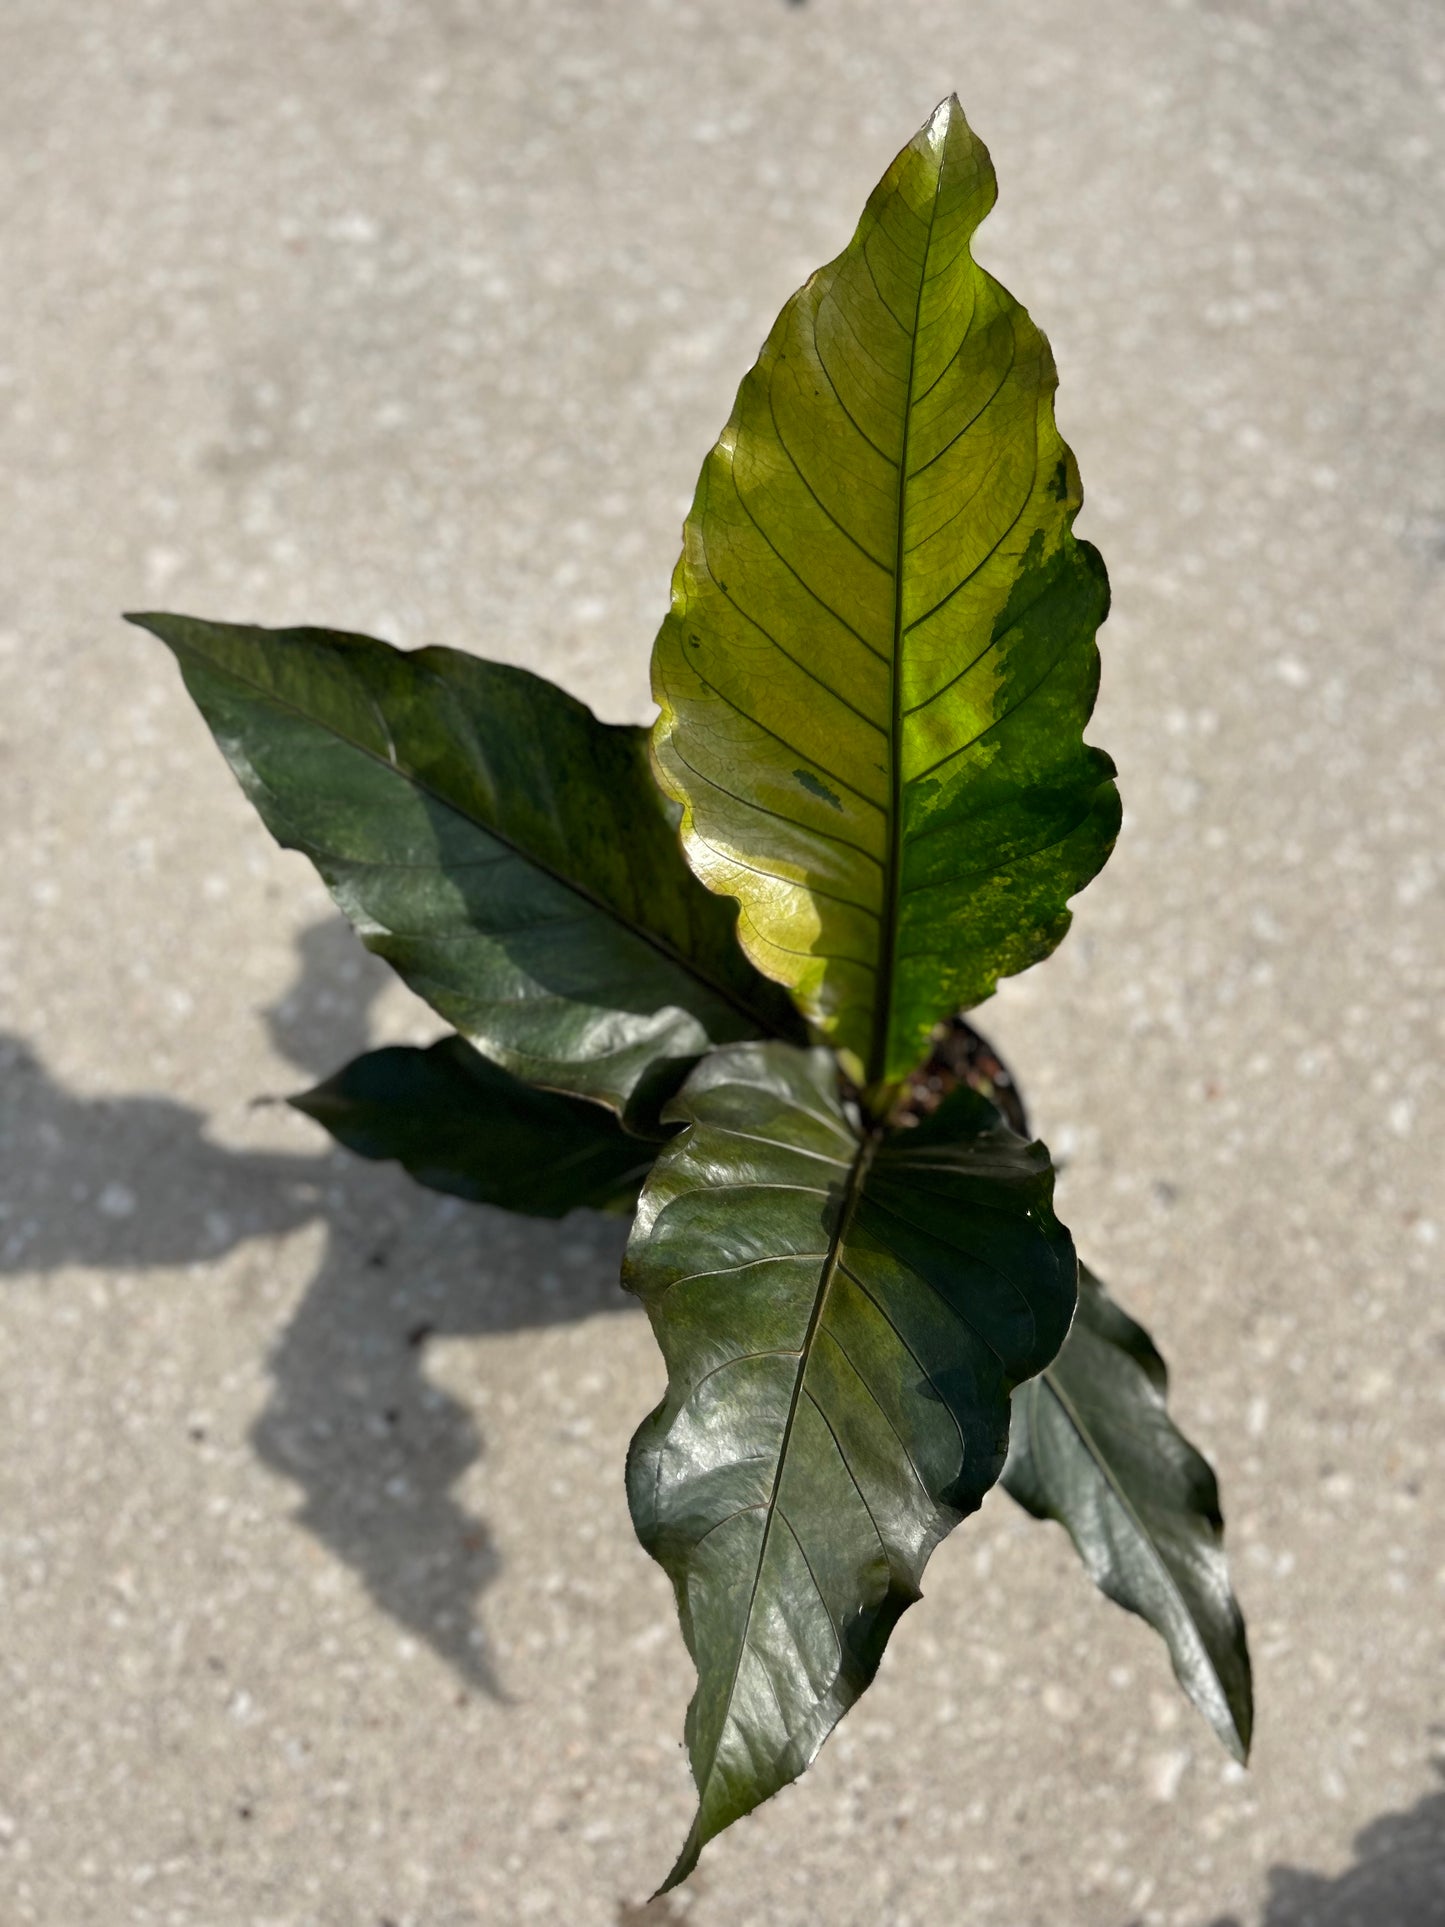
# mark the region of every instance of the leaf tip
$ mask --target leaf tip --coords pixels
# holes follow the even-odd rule
[[[955,129],[969,135],[971,130],[957,92],[952,90],[934,109],[923,131],[929,142],[941,150]]]
[[[306,1091],[288,1094],[282,1100],[289,1108],[320,1122],[326,1099],[320,1086]]]
[[[1248,1671],[1248,1657],[1245,1653],[1246,1674],[1242,1693],[1231,1697],[1230,1716],[1227,1726],[1220,1727],[1220,1734],[1228,1750],[1239,1766],[1248,1767],[1252,1748],[1253,1730],[1253,1704],[1252,1685]]]
[[[1237,1766],[1244,1769],[1249,1766],[1252,1738],[1252,1705],[1247,1696],[1243,1706],[1238,1705],[1233,1696],[1228,1697],[1225,1709],[1209,1709],[1200,1704],[1195,1695],[1186,1685],[1186,1694],[1200,1708],[1218,1739]]]
[[[956,91],[951,93],[938,103],[922,130],[927,141],[940,149],[946,141],[955,117],[962,121],[963,111]]]
[[[174,648],[179,630],[186,619],[165,612],[155,611],[123,611],[122,620],[149,633],[168,646]]]
[[[701,1829],[701,1811],[699,1811],[673,1866],[664,1880],[649,1898],[655,1901],[682,1884],[696,1868],[704,1842]]]

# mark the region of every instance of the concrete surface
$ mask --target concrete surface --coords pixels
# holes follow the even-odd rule
[[[1445,23],[1438,0],[888,0],[655,0],[6,0],[0,15],[0,372],[3,1147],[0,1151],[0,1921],[7,1927],[467,1927],[514,1922],[1027,1927],[1416,1927],[1445,1919],[1442,1450],[1440,688],[1445,608]],[[690,1815],[679,1727],[690,1680],[664,1581],[632,1541],[619,1472],[626,1438],[661,1384],[646,1325],[614,1288],[620,1232],[580,1216],[556,1231],[448,1205],[337,1154],[299,1116],[253,1105],[377,1038],[436,1028],[360,962],[302,861],[276,853],[249,814],[159,648],[116,619],[136,604],[465,645],[559,675],[610,716],[644,716],[646,659],[696,469],[778,304],[847,234],[868,187],[951,86],[995,151],[1004,197],[981,249],[1050,330],[1064,375],[1061,405],[1117,591],[1095,737],[1118,757],[1128,808],[1123,842],[1062,951],[989,1013],[1067,1170],[1062,1206],[1087,1254],[1174,1360],[1177,1413],[1218,1461],[1258,1669],[1258,1749],[1245,1777],[1180,1701],[1152,1635],[1093,1597],[1062,1539],[996,1498],[942,1550],[872,1692],[803,1783],[715,1847],[683,1896],[642,1913]]]

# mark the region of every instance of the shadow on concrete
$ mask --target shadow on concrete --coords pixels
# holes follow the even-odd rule
[[[37,1274],[76,1264],[118,1270],[206,1263],[245,1243],[320,1222],[328,1233],[321,1262],[271,1356],[272,1394],[250,1437],[261,1461],[301,1487],[298,1520],[361,1577],[377,1605],[456,1668],[469,1687],[501,1694],[475,1609],[501,1566],[486,1523],[463,1509],[452,1489],[485,1452],[472,1412],[426,1375],[426,1349],[433,1340],[534,1328],[631,1306],[616,1281],[626,1227],[584,1212],[558,1225],[536,1223],[426,1192],[392,1167],[368,1165],[319,1141],[315,1156],[276,1156],[230,1150],[209,1140],[200,1113],[162,1097],[84,1098],[61,1088],[22,1041],[0,1032],[0,1164],[6,1203],[0,1222],[0,1275]],[[357,947],[345,925],[328,921],[304,933],[295,985],[264,1017],[275,1045],[304,1073],[320,1076],[367,1046],[369,1009],[387,974]]]
[[[1355,1841],[1356,1863],[1334,1878],[1288,1867],[1271,1868],[1268,1898],[1259,1927],[1445,1927],[1445,1791],[1430,1792],[1408,1811],[1384,1814],[1363,1829]],[[1242,1927],[1237,1917],[1220,1917],[1210,1927]]]

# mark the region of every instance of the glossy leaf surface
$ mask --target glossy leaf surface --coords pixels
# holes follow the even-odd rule
[[[398,1161],[416,1180],[438,1191],[534,1216],[558,1218],[580,1205],[611,1212],[631,1209],[655,1153],[655,1145],[624,1131],[614,1113],[600,1105],[531,1086],[491,1062],[454,1036],[425,1049],[397,1046],[365,1053],[314,1089],[290,1100],[294,1107],[322,1123],[340,1143],[363,1158]]]
[[[1183,1689],[1236,1757],[1246,1758],[1252,1730],[1251,1674],[1243,1620],[1231,1590],[1224,1557],[1217,1483],[1210,1466],[1176,1428],[1166,1408],[1166,1366],[1145,1331],[1111,1299],[1097,1279],[1081,1267],[1077,1315],[1065,1345],[1046,1372],[1015,1393],[1010,1451],[1003,1478],[1006,1489],[1036,1516],[1056,1519],[1067,1528],[1094,1582],[1112,1599],[1142,1617],[1164,1637]]]
[[[700,1801],[696,1822],[668,1884],[685,1877],[708,1839],[798,1775],[873,1677],[892,1626],[918,1595],[924,1565],[935,1543],[979,1503],[1004,1463],[1011,1387],[1049,1362],[1065,1334],[1076,1294],[1073,1245],[1051,1212],[1052,1173],[1044,1147],[1013,1137],[988,1102],[963,1087],[917,1128],[862,1137],[841,1105],[831,1056],[775,1044],[733,1047],[704,1059],[668,1112],[688,1126],[660,1155],[640,1200],[623,1281],[645,1301],[668,1367],[667,1397],[636,1434],[628,1461],[628,1493],[640,1540],[673,1578],[685,1638],[699,1671],[686,1731]]]
[[[651,777],[644,730],[600,723],[582,704],[533,674],[438,647],[407,653],[371,639],[315,629],[272,631],[160,615],[133,618],[166,642],[237,777],[277,840],[308,855],[366,942],[483,1054],[530,1081],[608,1103],[643,1124],[707,1046],[797,1026],[785,998],[738,953],[731,909],[696,884],[678,850],[674,817]]]
[[[662,780],[683,805],[687,856],[706,884],[741,901],[740,938],[757,965],[788,988],[862,1083],[886,1092],[925,1056],[931,1027],[1053,949],[1070,921],[1065,902],[1101,868],[1118,829],[1110,759],[1081,740],[1098,681],[1094,634],[1109,600],[1101,558],[1070,531],[1082,498],[1076,466],[1053,421],[1055,369],[1047,343],[1021,306],[971,259],[970,240],[996,196],[990,158],[950,99],[895,161],[871,198],[852,243],[785,306],[701,475],[654,660],[655,754]]]

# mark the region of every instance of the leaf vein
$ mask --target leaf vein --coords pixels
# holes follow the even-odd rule
[[[694,661],[688,661],[687,666],[691,673],[722,702],[747,723],[769,737],[792,755],[813,765],[826,777],[876,809],[881,807],[831,767],[803,750],[756,718],[703,672]],[[669,740],[675,751],[675,734],[670,733]]]
[[[874,1309],[896,1341],[908,1355],[934,1393],[941,1408],[947,1411],[958,1435],[961,1458],[966,1457],[966,1442],[954,1408],[929,1369],[862,1279],[843,1261],[838,1268],[858,1289]]]
[[[772,390],[772,376],[770,372],[767,396],[769,413],[776,443],[803,487],[825,518],[860,554],[883,574],[891,577],[893,573],[889,566],[876,557],[822,500],[804,472],[784,437],[777,419]]]
[[[891,1579],[896,1575],[893,1558],[861,1483],[853,1469],[830,1418],[821,1403],[812,1392],[808,1390],[807,1395],[829,1433],[840,1460],[864,1508],[883,1554]],[[826,1336],[833,1337],[829,1331]]]
[[[729,796],[744,807],[782,822],[790,829],[821,837],[827,841],[853,851],[881,868],[881,860],[857,843],[834,832],[809,824],[805,824],[754,798],[744,797],[699,769],[674,746],[674,752],[680,762],[702,781],[721,794]]]

